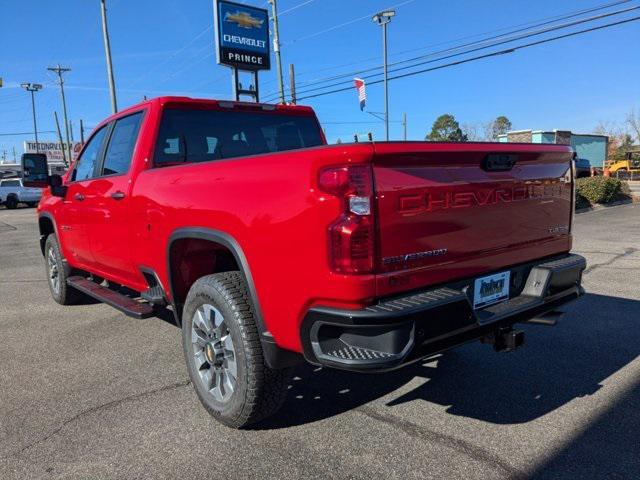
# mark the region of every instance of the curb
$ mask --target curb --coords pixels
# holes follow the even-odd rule
[[[638,196],[633,198],[614,202],[607,204],[596,204],[589,207],[576,210],[575,213],[578,214],[585,213],[607,209],[613,207],[638,203]]]

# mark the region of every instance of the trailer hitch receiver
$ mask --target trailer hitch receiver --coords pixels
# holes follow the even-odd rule
[[[500,328],[493,333],[481,338],[481,343],[493,345],[494,350],[497,352],[509,352],[513,351],[524,344],[524,332],[519,330],[515,330],[511,328]]]

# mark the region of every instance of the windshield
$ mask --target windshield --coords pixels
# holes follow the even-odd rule
[[[163,114],[155,150],[154,161],[155,165],[186,162],[198,162],[291,150],[322,145],[322,139],[319,125],[314,117],[255,112],[184,109],[166,109]]]

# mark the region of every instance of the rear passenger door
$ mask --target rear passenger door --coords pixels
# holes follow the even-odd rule
[[[119,118],[113,122],[105,149],[103,160],[99,168],[98,176],[92,181],[91,187],[94,205],[92,209],[95,213],[88,228],[94,262],[101,273],[113,277],[123,283],[127,283],[136,278],[137,274],[131,260],[131,238],[130,197],[132,186],[131,165],[144,113],[141,111]]]

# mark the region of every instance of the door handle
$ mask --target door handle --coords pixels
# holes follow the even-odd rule
[[[116,200],[121,200],[125,198],[125,193],[121,191],[116,191],[111,194],[111,198],[115,199]]]
[[[86,198],[85,197],[84,195],[80,193],[76,193],[74,196],[74,199],[78,201],[82,201]]]

